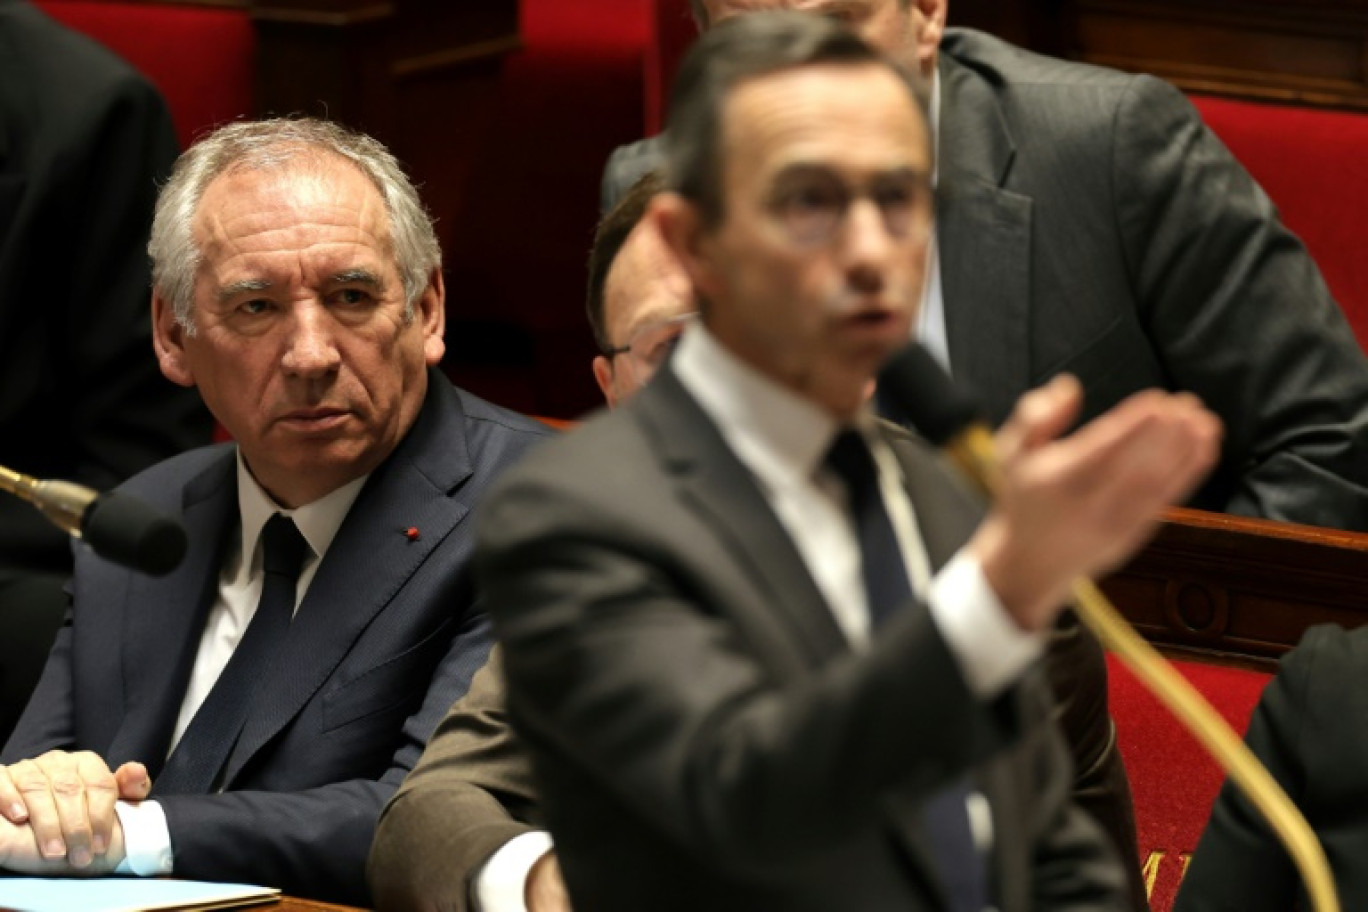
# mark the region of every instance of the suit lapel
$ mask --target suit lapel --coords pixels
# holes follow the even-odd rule
[[[267,697],[255,705],[223,773],[226,789],[254,755],[302,710],[342,662],[376,614],[383,610],[467,513],[470,506],[452,493],[473,471],[464,430],[465,416],[454,389],[439,375],[429,372],[429,393],[414,428],[391,457],[372,475],[346,517],[298,609],[287,638],[259,692]],[[412,526],[420,531],[415,541],[404,533]]]
[[[639,395],[642,404],[637,412],[659,451],[667,472],[674,478],[683,502],[727,544],[729,550],[764,589],[774,604],[784,609],[772,613],[790,626],[820,664],[847,650],[847,642],[792,540],[773,511],[750,472],[738,461],[718,430],[670,370],[665,370]]]
[[[237,528],[237,504],[235,474],[235,448],[225,446],[222,458],[187,484],[184,491],[182,521],[187,531],[187,553],[180,566],[163,579],[131,573],[130,593],[125,605],[122,662],[127,674],[123,724],[112,741],[108,756],[112,761],[137,760],[145,763],[154,779],[165,760],[171,736],[185,694],[206,617],[215,596],[228,535]]]
[[[944,460],[922,441],[896,425],[883,422],[884,435],[894,450],[902,470],[905,490],[913,506],[918,527],[933,573],[939,571],[972,535],[982,515],[981,505],[967,489],[959,484]]]
[[[1030,384],[1029,300],[1032,199],[1003,188],[1015,157],[1015,146],[994,97],[975,72],[943,53],[940,68],[943,97],[940,130],[940,177],[937,192],[937,229],[949,351],[953,375],[977,394],[995,425],[1005,419],[1018,395]]]

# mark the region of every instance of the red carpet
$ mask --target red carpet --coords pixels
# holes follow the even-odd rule
[[[1152,912],[1169,912],[1186,864],[1198,841],[1224,776],[1215,762],[1114,657],[1109,655],[1111,709],[1134,795],[1139,843],[1150,891]],[[1220,712],[1241,735],[1269,676],[1259,672],[1187,662],[1174,662],[1177,667]]]

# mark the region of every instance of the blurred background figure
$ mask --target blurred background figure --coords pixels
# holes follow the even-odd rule
[[[212,422],[194,392],[165,381],[151,356],[150,289],[146,245],[158,182],[167,175],[178,151],[170,117],[158,92],[129,65],[91,40],[57,24],[24,0],[0,0],[0,464],[32,475],[73,480],[105,490],[156,461],[209,440]],[[7,632],[0,653],[0,742],[7,738],[39,674],[65,610],[63,584],[72,567],[68,538],[24,502],[0,494],[0,620]]]
[[[653,224],[641,221],[651,200],[666,185],[657,171],[644,175],[604,217],[596,231],[589,262],[587,313],[600,354],[592,361],[595,379],[609,405],[614,407],[646,383],[669,354],[684,329],[696,314],[688,276]]]

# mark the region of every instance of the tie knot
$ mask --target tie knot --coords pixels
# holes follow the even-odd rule
[[[280,574],[293,579],[297,578],[309,548],[307,543],[292,519],[277,512],[267,522],[262,532],[263,560],[264,572],[268,574]]]
[[[871,452],[862,435],[854,428],[847,428],[838,434],[826,456],[826,464],[846,485],[852,501],[860,501],[877,489],[877,469]]]

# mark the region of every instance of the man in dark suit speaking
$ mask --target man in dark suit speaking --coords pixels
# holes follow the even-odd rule
[[[1304,246],[1283,226],[1272,203],[1175,88],[1161,80],[1037,56],[974,30],[945,28],[948,0],[690,0],[701,28],[757,11],[789,8],[839,17],[878,48],[931,80],[937,219],[916,333],[961,382],[977,392],[993,425],[1005,419],[1018,395],[1062,372],[1077,375],[1087,392],[1080,418],[1099,415],[1139,389],[1153,387],[1194,392],[1224,423],[1219,465],[1189,500],[1191,506],[1319,525],[1368,530],[1368,364]],[[1077,770],[1076,797],[1111,835],[1127,859],[1136,906],[1145,902],[1128,787],[1107,710],[1106,668],[1100,646],[1066,614],[1051,650],[1050,672]],[[605,174],[605,196],[614,196],[660,159],[661,139],[655,138],[616,151]]]
[[[155,346],[162,370],[172,381],[195,387],[237,443],[197,450],[152,467],[124,487],[183,521],[191,543],[183,565],[165,578],[142,577],[78,550],[70,621],[59,637],[37,690],[3,754],[0,787],[0,867],[32,873],[108,871],[266,883],[296,894],[368,905],[363,869],[377,816],[450,704],[462,695],[488,652],[487,620],[475,606],[465,562],[474,538],[469,514],[492,478],[547,433],[541,426],[453,388],[435,368],[443,353],[445,292],[433,226],[397,161],[375,140],[319,120],[238,123],[219,130],[184,154],[159,198],[151,242]]]
[[[666,162],[670,191],[656,197],[649,214],[687,269],[702,315],[652,382],[624,405],[537,452],[502,481],[482,518],[476,564],[505,651],[510,710],[532,754],[572,903],[582,912],[601,910],[1125,909],[1122,871],[1097,829],[1068,802],[1070,772],[1036,665],[1071,580],[1110,566],[1138,546],[1162,506],[1187,494],[1216,459],[1219,425],[1192,397],[1141,393],[1064,440],[1054,440],[1081,406],[1078,384],[1065,377],[1026,397],[1002,434],[1004,493],[985,521],[924,445],[873,420],[866,404],[876,371],[907,339],[920,295],[933,206],[927,124],[905,75],[837,23],[782,12],[739,18],[708,33],[683,66],[674,97]]]

